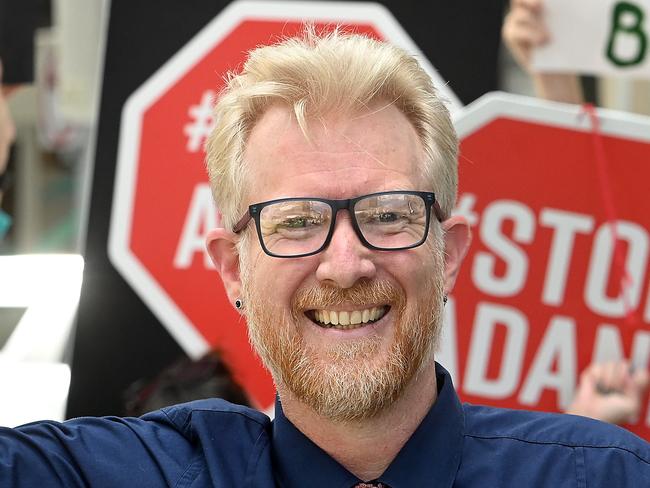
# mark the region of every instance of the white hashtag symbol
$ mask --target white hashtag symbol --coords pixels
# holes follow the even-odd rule
[[[188,113],[191,122],[184,125],[184,133],[187,137],[186,149],[190,152],[197,152],[203,149],[204,142],[211,132],[214,126],[213,115],[212,117],[213,100],[215,93],[211,90],[206,90],[203,94],[199,104],[190,106]]]

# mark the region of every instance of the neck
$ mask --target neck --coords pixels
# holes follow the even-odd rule
[[[432,359],[407,386],[400,398],[388,408],[372,418],[354,422],[344,423],[332,421],[319,415],[280,385],[278,389],[285,415],[301,432],[349,471],[362,480],[372,480],[378,478],[387,468],[417,428],[436,400],[437,388],[434,363]]]

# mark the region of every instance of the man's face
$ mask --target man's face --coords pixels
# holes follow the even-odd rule
[[[246,230],[250,235],[242,255],[242,290],[252,343],[273,374],[279,388],[310,406],[321,415],[341,421],[371,417],[394,401],[421,367],[433,362],[432,351],[440,321],[444,264],[440,242],[434,238],[418,248],[400,251],[376,251],[365,248],[354,232],[346,210],[338,213],[333,239],[325,250],[313,256],[288,259],[273,258],[263,253],[251,223]],[[250,134],[245,155],[251,175],[246,204],[286,197],[318,197],[332,199],[346,199],[369,193],[394,190],[432,190],[421,178],[422,149],[415,131],[404,115],[393,105],[376,107],[361,114],[310,121],[308,142],[287,108],[278,106],[271,107],[257,123]],[[362,324],[333,326],[324,323],[323,316],[334,314],[340,324],[355,315],[362,318]]]

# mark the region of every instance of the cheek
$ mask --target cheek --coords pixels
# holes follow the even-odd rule
[[[401,286],[408,296],[416,294],[421,290],[421,286],[434,271],[433,266],[433,260],[428,251],[425,253],[412,251],[389,253],[387,259],[382,263],[382,267],[390,276],[394,280]]]
[[[308,283],[311,276],[315,276],[315,268],[311,263],[309,258],[295,259],[284,259],[274,258],[264,254],[251,262],[252,270],[255,286],[270,298],[272,303],[285,306],[289,306],[294,295],[297,290]]]

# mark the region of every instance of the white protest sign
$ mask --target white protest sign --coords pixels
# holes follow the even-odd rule
[[[533,53],[532,66],[535,71],[586,73],[600,75],[624,76],[640,78],[650,78],[650,47],[648,43],[650,35],[650,0],[544,0],[544,19],[550,34],[550,42]]]

